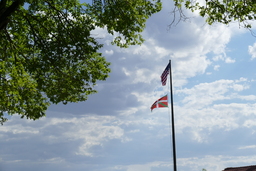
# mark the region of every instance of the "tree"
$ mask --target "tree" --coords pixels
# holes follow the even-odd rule
[[[103,47],[91,33],[96,27],[107,28],[108,33],[113,34],[119,34],[112,43],[122,47],[127,47],[130,45],[141,44],[143,40],[140,34],[145,27],[146,19],[153,14],[161,10],[161,5],[160,0],[113,0],[103,1],[95,0],[93,4],[81,3],[77,0],[0,0],[0,98],[0,120],[1,124],[7,120],[3,114],[20,114],[22,119],[24,117],[35,120],[43,116],[49,105],[53,104],[85,101],[89,95],[96,92],[94,87],[98,80],[106,80],[110,71],[109,64],[98,50]]]
[[[236,21],[242,26],[246,28],[251,28],[251,24],[248,21],[256,19],[256,0],[207,0],[203,1],[195,0],[174,0],[176,8],[180,12],[180,16],[184,18],[181,8],[184,7],[191,10],[193,12],[198,11],[199,13],[202,17],[206,17],[206,22],[211,25],[212,24],[216,22],[222,23],[224,24],[228,24],[231,22]]]

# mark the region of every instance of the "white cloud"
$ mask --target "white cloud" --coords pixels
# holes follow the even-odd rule
[[[230,58],[231,57],[227,57],[225,60],[226,63],[235,63],[235,60]]]
[[[239,98],[243,100],[254,101],[256,100],[256,96],[254,95],[249,95],[245,96],[239,96]]]
[[[23,127],[20,125],[12,125],[12,126],[8,128],[6,127],[0,127],[0,132],[2,132],[14,134],[38,134],[39,132],[39,130],[36,130],[28,126],[27,127]]]
[[[133,82],[134,83],[136,84],[137,83],[141,82],[149,84],[152,80],[154,80],[157,75],[159,79],[159,76],[156,74],[152,73],[152,71],[148,69],[144,69],[144,68],[142,69],[138,69],[134,71]]]
[[[108,55],[113,55],[114,53],[114,51],[112,50],[107,50],[104,52]]]
[[[225,61],[225,63],[235,63],[236,61],[236,60],[231,58],[231,57],[226,56],[226,54],[225,53],[217,55],[212,58],[213,60],[213,61],[217,62],[218,61]]]
[[[221,55],[217,55],[213,57],[213,61],[215,61],[224,60],[224,56],[220,54]]]
[[[251,60],[252,59],[256,58],[256,44],[255,42],[252,46],[248,46],[248,51],[251,56]]]
[[[246,120],[243,124],[243,126],[248,128],[255,127],[256,125],[255,121],[253,120]]]
[[[244,149],[252,149],[256,148],[256,145],[251,145],[249,146],[244,146],[237,148],[241,150]]]
[[[74,117],[69,119],[65,118],[55,118],[47,119],[45,118],[40,120],[39,126],[35,126],[33,122],[25,120],[24,124],[13,125],[12,122],[7,123],[5,127],[0,127],[0,134],[5,134],[6,140],[10,139],[11,142],[16,138],[8,138],[9,136],[5,133],[10,133],[23,135],[23,137],[34,137],[30,134],[38,134],[45,142],[49,144],[53,144],[57,143],[61,140],[64,140],[64,142],[70,142],[78,140],[83,142],[78,147],[76,154],[89,156],[93,157],[95,155],[89,151],[94,146],[102,146],[104,142],[114,139],[118,139],[123,142],[129,141],[129,138],[124,136],[124,130],[115,123],[116,119],[114,116],[94,116],[89,115],[78,118]],[[52,134],[50,133],[44,136],[44,132],[48,132],[47,131],[52,128],[56,128],[55,132],[59,131],[58,135],[54,133]],[[18,122],[16,121],[20,119],[17,117],[13,117],[12,120]],[[40,126],[43,122],[44,124]]]
[[[220,65],[215,65],[214,68],[214,70],[218,71],[220,67]]]
[[[231,80],[218,80],[214,82],[210,83],[201,83],[197,85],[196,85],[190,89],[187,88],[179,90],[176,91],[177,94],[185,94],[190,96],[186,96],[183,100],[183,103],[187,106],[196,106],[200,108],[211,104],[215,101],[229,99],[234,98],[231,96],[227,96],[226,93],[231,90],[240,91],[244,90],[249,88],[247,84],[240,84],[244,82],[244,81],[240,79],[235,81]]]

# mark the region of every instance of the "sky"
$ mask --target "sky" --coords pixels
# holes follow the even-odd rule
[[[126,49],[119,48],[110,44],[113,37],[104,30],[98,28],[92,33],[102,38],[98,40],[105,44],[101,51],[111,64],[111,73],[109,78],[105,81],[98,82],[96,86],[98,93],[89,96],[88,101],[63,105],[51,105],[47,111],[47,116],[36,121],[23,119],[18,115],[9,116],[9,121],[0,127],[0,171],[126,171],[168,171],[173,169],[171,134],[169,120],[170,108],[160,108],[150,111],[151,105],[159,98],[169,93],[169,79],[167,87],[161,85],[160,76],[170,60],[172,61],[172,73],[177,163],[178,171],[201,171],[204,167],[208,171],[220,171],[227,167],[234,167],[252,165],[256,165],[256,73],[255,69],[256,61],[256,39],[249,30],[239,27],[238,23],[233,23],[228,26],[217,24],[210,26],[205,23],[205,19],[197,16],[197,14],[184,11],[191,18],[185,22],[181,22],[170,29],[168,25],[173,21],[171,13],[173,5],[170,0],[163,0],[163,7],[162,11],[152,16],[147,22],[146,28],[142,35],[146,41],[140,46],[132,46]]]

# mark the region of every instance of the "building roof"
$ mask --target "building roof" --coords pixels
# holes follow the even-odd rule
[[[249,166],[237,167],[230,167],[223,170],[224,171],[256,171],[256,165],[251,165],[253,166]]]

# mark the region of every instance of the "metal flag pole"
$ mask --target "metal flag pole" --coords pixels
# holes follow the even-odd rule
[[[170,71],[170,91],[171,107],[171,113],[172,129],[172,136],[173,152],[173,165],[174,169],[172,170],[177,171],[176,158],[176,152],[175,137],[175,132],[174,117],[173,101],[173,96],[172,83],[172,79],[171,60],[169,60],[170,69],[169,73]]]

